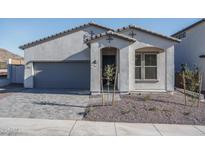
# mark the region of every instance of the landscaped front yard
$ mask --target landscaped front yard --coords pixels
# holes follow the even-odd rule
[[[108,105],[102,106],[101,102],[97,102],[93,105],[91,105],[87,108],[87,112],[84,118],[85,120],[100,121],[108,121],[125,122],[148,123],[158,123],[181,124],[194,124],[205,125],[205,105],[202,101],[198,108],[197,105],[192,98],[189,97],[187,98],[188,102],[186,107],[184,104],[184,95],[178,92],[175,92],[174,95],[162,93],[163,94],[141,94],[125,95],[121,96],[121,101],[118,101],[115,106]]]
[[[58,119],[62,120],[73,119],[80,119],[96,121],[110,121],[125,122],[148,123],[192,124],[205,125],[205,103],[203,102],[200,103],[199,107],[197,107],[197,104],[193,102],[192,98],[189,97],[187,98],[188,102],[186,107],[184,104],[184,95],[176,91],[173,95],[168,93],[146,94],[142,94],[122,95],[115,99],[119,101],[117,101],[115,106],[106,104],[102,107],[101,96],[95,96],[95,97],[80,93],[78,94],[72,94],[68,91],[64,90],[50,90],[28,89],[11,87],[8,91],[4,93],[0,93],[0,117],[30,118],[47,119]],[[106,100],[106,97],[103,99]],[[120,100],[117,98],[121,98]]]

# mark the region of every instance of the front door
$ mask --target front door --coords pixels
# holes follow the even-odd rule
[[[102,71],[103,85],[104,89],[107,89],[107,83],[106,79],[105,79],[103,74],[104,74],[105,67],[108,65],[114,65],[115,68],[116,66],[116,55],[103,55],[102,58]],[[110,88],[113,89],[114,81],[112,81],[110,85]]]

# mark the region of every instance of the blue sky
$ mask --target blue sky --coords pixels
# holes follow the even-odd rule
[[[182,19],[178,18],[176,19],[170,18],[166,19],[158,18],[139,18],[135,19],[131,18],[127,19],[122,19],[118,18],[114,19],[91,19],[87,18],[77,19],[59,19],[61,18],[55,19],[51,18],[45,19],[18,19],[0,19],[0,48],[4,48],[16,54],[23,56],[23,51],[17,47],[24,44],[55,33],[86,23],[91,21],[113,28],[119,28],[130,24],[134,24],[143,28],[157,32],[166,35],[170,35],[195,22],[201,19],[191,18]]]

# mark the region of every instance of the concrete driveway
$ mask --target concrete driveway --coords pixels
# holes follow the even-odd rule
[[[29,118],[52,119],[58,119],[62,120],[73,119],[81,119],[83,118],[83,114],[89,102],[89,97],[88,92],[84,91],[79,92],[64,90],[44,90],[36,89],[10,88],[12,89],[7,89],[7,93],[0,93],[0,117],[6,117],[25,118]]]
[[[205,136],[205,126],[189,125],[181,125],[159,124],[149,124],[127,123],[101,122],[97,122],[76,120],[56,120],[34,119],[10,118],[0,118],[0,135],[7,135],[16,136],[18,135],[23,136],[27,135],[32,136],[36,135],[39,136],[51,136],[55,135],[60,136],[83,136],[81,135],[88,136],[131,136],[129,135],[136,136]]]

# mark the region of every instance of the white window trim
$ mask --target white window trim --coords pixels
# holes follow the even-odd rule
[[[136,63],[135,65],[135,69],[136,67],[141,68],[141,79],[136,79],[136,75],[135,77],[135,81],[138,82],[156,82],[160,81],[158,79],[158,56],[156,52],[145,52],[139,53],[141,52],[137,52],[135,53],[135,57],[136,59],[136,55],[140,55],[141,57],[141,66],[136,66]],[[156,76],[157,75],[156,79],[145,79],[145,67],[156,67],[157,69],[156,74],[157,72]],[[145,55],[156,55],[157,65],[155,66],[145,66]],[[136,69],[135,70],[136,72]]]

